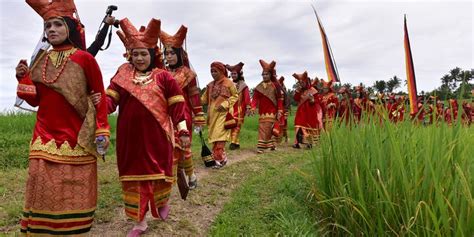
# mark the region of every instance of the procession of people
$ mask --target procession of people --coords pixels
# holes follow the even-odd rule
[[[26,2],[43,18],[45,39],[53,48],[37,57],[30,68],[26,60],[21,60],[16,67],[17,95],[32,106],[38,107],[37,118],[30,145],[28,177],[20,233],[27,235],[75,235],[90,232],[97,204],[97,162],[104,154],[96,148],[107,149],[110,137],[107,115],[118,110],[116,137],[116,152],[118,173],[126,216],[134,222],[127,236],[139,236],[147,230],[148,224],[145,218],[149,210],[153,217],[166,220],[170,211],[169,198],[179,170],[186,174],[186,183],[189,189],[199,188],[195,168],[201,165],[194,163],[191,147],[192,131],[208,130],[208,142],[212,147],[213,168],[222,169],[233,160],[226,147],[230,150],[240,149],[240,135],[247,116],[258,115],[258,138],[254,141],[256,154],[275,151],[290,139],[294,149],[310,149],[318,143],[321,134],[337,126],[356,126],[370,120],[400,123],[409,120],[423,125],[436,124],[442,121],[452,125],[459,118],[464,125],[473,124],[474,112],[472,103],[451,99],[446,107],[437,97],[418,98],[418,112],[405,117],[407,105],[405,97],[392,94],[372,96],[361,86],[355,88],[337,87],[335,82],[317,78],[311,79],[306,72],[293,74],[297,86],[293,95],[284,85],[284,77],[277,74],[277,62],[260,60],[253,62],[211,62],[208,76],[214,79],[203,88],[199,88],[199,81],[191,66],[185,43],[188,29],[182,25],[173,36],[161,30],[161,21],[153,18],[146,27],[136,27],[128,18],[120,19],[117,33],[124,45],[125,59],[123,65],[116,65],[117,70],[105,90],[100,68],[93,56],[98,52],[109,26],[114,24],[115,19],[109,15],[104,21],[106,25],[92,46],[86,49],[84,27],[80,21],[73,1],[58,1],[27,0]],[[249,88],[244,79],[244,65],[258,64],[262,67],[261,80],[255,88]],[[288,136],[289,116],[292,106],[290,101],[295,101],[294,138]]]

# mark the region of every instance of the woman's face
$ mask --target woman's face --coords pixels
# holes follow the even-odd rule
[[[301,88],[306,88],[307,86],[307,85],[306,81],[302,80],[298,81],[298,82]]]
[[[66,40],[68,36],[68,32],[67,27],[65,23],[62,19],[58,18],[51,18],[45,22],[44,27],[48,41],[53,45],[57,45],[61,44]]]
[[[136,69],[140,71],[144,71],[149,67],[151,59],[150,53],[149,53],[148,49],[142,48],[138,48],[140,49],[133,49],[132,52],[132,63]]]
[[[177,55],[174,50],[170,49],[166,49],[165,52],[165,58],[169,65],[173,66],[177,64],[178,63],[178,59]]]
[[[267,82],[271,80],[271,73],[266,71],[265,71],[261,73],[263,74],[262,75],[263,81]]]
[[[221,73],[217,70],[213,68],[212,67],[210,71],[212,76],[214,80],[219,80],[221,76]]]
[[[237,80],[238,78],[238,73],[236,72],[231,72],[231,76],[233,80]]]

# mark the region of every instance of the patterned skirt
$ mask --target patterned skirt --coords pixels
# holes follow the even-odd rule
[[[23,215],[21,222],[21,233],[28,236],[43,235],[76,235],[88,232],[91,228],[97,201],[97,167],[96,162],[88,164],[73,165],[56,163],[42,159],[29,159],[29,174],[27,182]]]

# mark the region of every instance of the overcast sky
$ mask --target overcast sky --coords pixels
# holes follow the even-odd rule
[[[285,1],[256,0],[225,1],[221,0],[193,1],[151,1],[75,0],[82,21],[86,28],[87,46],[92,42],[108,5],[113,4],[118,6],[115,16],[120,19],[128,17],[135,26],[146,25],[153,17],[161,20],[163,31],[174,34],[181,24],[188,26],[187,50],[202,87],[211,81],[209,66],[214,60],[233,65],[241,61],[245,63],[243,73],[250,88],[256,86],[261,79],[261,68],[257,60],[276,61],[277,74],[286,78],[285,83],[290,89],[295,81],[291,74],[307,71],[311,77],[327,78],[324,62],[321,39],[311,4],[315,5],[329,39],[342,83],[373,85],[376,80],[387,80],[395,75],[402,79],[406,79],[403,42],[403,15],[407,14],[408,27],[414,61],[418,91],[430,91],[439,86],[441,77],[455,67],[460,67],[465,70],[473,68],[473,19],[474,7],[471,0],[419,1],[415,0],[405,1],[377,0]],[[16,83],[14,68],[20,59],[29,59],[42,33],[42,18],[22,0],[0,0],[0,111],[12,109],[16,92]],[[110,49],[98,53],[96,58],[102,71],[105,86],[108,86],[111,77],[123,62],[124,46],[114,32]],[[399,90],[407,90],[403,85]]]

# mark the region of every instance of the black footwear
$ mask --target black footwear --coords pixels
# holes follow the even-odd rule
[[[192,189],[190,190],[197,188],[197,177],[193,180],[190,179],[188,183],[189,187],[189,189]]]
[[[238,144],[232,143],[229,145],[229,149],[231,150],[235,150],[240,148],[240,145]]]
[[[295,144],[291,147],[298,149],[300,149],[301,148],[299,144],[300,143],[297,143]]]

